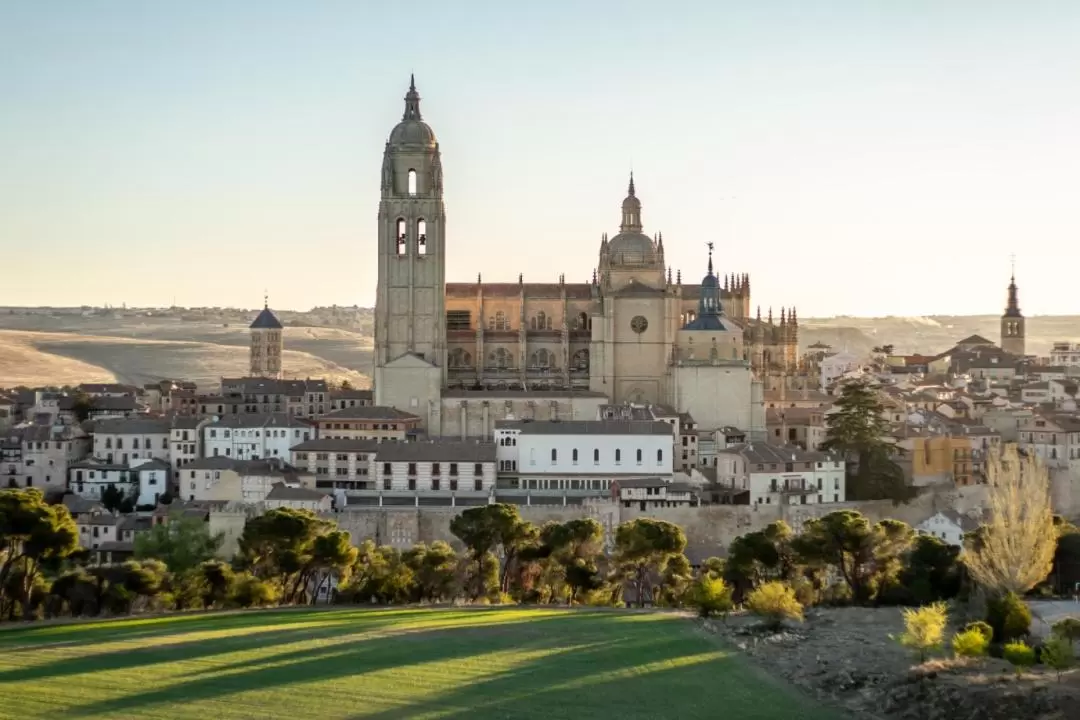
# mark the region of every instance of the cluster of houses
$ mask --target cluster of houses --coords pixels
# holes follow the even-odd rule
[[[352,507],[468,507],[496,501],[530,505],[570,505],[601,498],[639,509],[720,504],[807,505],[846,502],[845,460],[820,449],[842,383],[859,377],[874,379],[892,441],[904,451],[897,458],[914,486],[961,486],[983,483],[986,455],[1002,442],[1015,442],[1059,472],[1080,473],[1080,418],[1076,404],[1080,365],[1040,365],[1010,355],[975,335],[938,357],[900,356],[871,359],[835,372],[823,390],[766,390],[767,438],[750,438],[744,428],[701,430],[690,415],[659,405],[598,405],[594,419],[570,421],[507,417],[493,422],[490,437],[429,438],[419,416],[396,408],[373,406],[371,391],[332,387],[323,380],[286,380],[258,377],[224,379],[212,394],[203,394],[190,383],[165,381],[140,388],[119,384],[86,384],[64,390],[20,390],[0,395],[0,483],[10,487],[35,487],[68,503],[90,548],[121,554],[130,550],[132,534],[164,519],[163,502],[196,515],[223,503],[255,508],[294,507],[324,512]],[[919,528],[957,543],[968,520],[943,512]],[[102,511],[102,499],[118,490],[136,512],[125,517]]]

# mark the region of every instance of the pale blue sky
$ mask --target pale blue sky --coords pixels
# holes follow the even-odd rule
[[[1022,306],[1028,314],[1080,312],[1075,278],[1080,256],[1080,3],[1024,1],[676,2],[361,2],[0,0],[0,304],[259,305],[265,287],[275,307],[369,304],[374,300],[376,219],[381,154],[386,135],[400,117],[409,71],[415,71],[424,115],[439,136],[445,171],[450,281],[515,280],[589,279],[602,232],[616,232],[629,167],[633,164],[646,232],[663,231],[669,262],[693,280],[704,273],[706,241],[717,243],[719,271],[751,272],[755,304],[797,306],[801,316],[1001,312],[1012,252],[1016,252]]]

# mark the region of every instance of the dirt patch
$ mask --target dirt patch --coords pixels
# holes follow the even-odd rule
[[[898,608],[843,608],[810,610],[805,622],[775,634],[763,630],[755,618],[734,615],[727,620],[700,620],[703,629],[724,638],[770,673],[776,674],[814,696],[847,710],[853,717],[913,720],[1068,720],[1080,717],[1080,674],[1075,669],[1058,680],[1055,673],[1038,669],[1017,678],[1006,661],[989,658],[975,662],[936,659],[918,666],[910,653],[891,638],[903,631],[902,613]]]

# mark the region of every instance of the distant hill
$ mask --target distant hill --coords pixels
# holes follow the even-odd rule
[[[7,347],[0,347],[0,385],[13,385],[16,377],[27,384],[57,382],[60,374],[70,382],[118,378],[128,382],[143,382],[164,377],[176,377],[212,383],[222,376],[245,372],[248,341],[247,326],[258,311],[227,308],[125,309],[77,308],[0,308],[0,332]],[[276,312],[286,326],[285,372],[292,376],[324,376],[347,380],[363,387],[372,368],[373,309],[356,307],[329,307],[302,312],[286,311]],[[975,333],[997,341],[999,334],[998,316],[968,316],[800,318],[800,343],[803,348],[818,342],[859,355],[868,354],[874,346],[892,344],[898,353],[934,354],[951,348],[959,340]],[[1040,316],[1027,319],[1027,346],[1030,354],[1047,355],[1053,341],[1080,341],[1080,316]]]
[[[824,342],[839,350],[846,344],[850,352],[861,353],[868,352],[873,346],[892,344],[898,353],[913,354],[935,354],[949,349],[958,341],[973,334],[979,334],[996,342],[1000,334],[1000,317],[993,315],[976,316],[933,316],[864,318],[847,316],[828,318],[800,318],[800,343],[805,346],[818,341]],[[1027,353],[1047,356],[1054,341],[1080,341],[1080,316],[1067,316],[1038,316],[1027,318],[1026,325]]]

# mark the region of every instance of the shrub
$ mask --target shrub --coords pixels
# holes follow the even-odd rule
[[[731,610],[733,589],[721,578],[706,574],[698,579],[692,586],[689,598],[691,606],[696,607],[701,617],[706,618],[711,615],[720,614],[725,615]]]
[[[938,602],[916,609],[904,609],[905,631],[901,635],[899,639],[902,645],[913,649],[918,653],[920,663],[925,661],[928,653],[942,645],[945,627],[948,619],[946,605],[942,602]]]
[[[238,576],[233,591],[231,600],[236,605],[243,608],[271,605],[277,601],[279,595],[277,588],[259,579],[249,575]]]
[[[1062,638],[1066,639],[1071,643],[1075,643],[1076,639],[1080,639],[1080,620],[1073,618],[1066,618],[1054,624],[1052,628],[1054,634]]]
[[[1003,655],[1006,660],[1015,667],[1017,676],[1021,674],[1024,668],[1030,667],[1035,664],[1035,650],[1022,641],[1020,642],[1009,643],[1004,646]]]
[[[762,618],[767,627],[774,629],[779,629],[785,620],[794,620],[801,621],[803,617],[802,606],[798,601],[792,589],[780,581],[772,581],[763,584],[749,594],[746,600],[746,606],[753,613]]]
[[[957,657],[965,657],[972,658],[983,657],[987,654],[990,640],[979,628],[969,628],[955,634],[952,640],[952,646],[954,653]]]
[[[1029,632],[1031,621],[1031,611],[1019,596],[1011,592],[991,599],[987,605],[987,622],[993,629],[993,637],[1000,641],[1005,642],[1026,636]]]
[[[983,621],[974,621],[964,626],[964,631],[975,631],[982,635],[988,643],[994,640],[993,629],[988,623]]]
[[[1055,633],[1042,647],[1041,656],[1042,663],[1056,671],[1059,683],[1063,671],[1071,667],[1074,661],[1074,654],[1072,642],[1069,638]]]

